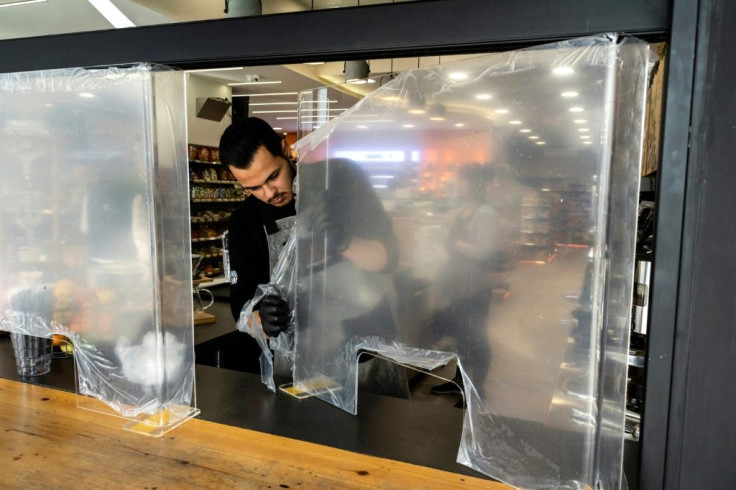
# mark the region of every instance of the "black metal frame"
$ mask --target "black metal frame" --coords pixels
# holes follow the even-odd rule
[[[736,334],[724,330],[727,321],[712,339],[697,336],[696,327],[715,318],[722,322],[729,305],[719,301],[709,312],[692,301],[724,285],[733,293],[733,277],[708,288],[708,277],[698,270],[695,262],[704,258],[711,240],[725,235],[730,247],[736,240],[733,230],[719,229],[712,219],[701,224],[705,198],[716,204],[715,218],[730,218],[729,194],[721,186],[707,192],[700,185],[700,176],[724,167],[729,148],[703,144],[707,136],[689,130],[707,122],[714,127],[732,127],[727,119],[736,109],[717,116],[717,108],[728,100],[726,92],[715,92],[706,84],[710,59],[721,50],[733,53],[736,42],[724,43],[730,31],[718,22],[720,9],[736,18],[736,7],[727,0],[563,0],[540,2],[536,0],[429,0],[405,3],[158,26],[0,41],[0,73],[81,66],[117,65],[146,61],[188,68],[338,60],[377,57],[451,54],[516,48],[544,42],[607,32],[622,32],[653,40],[669,39],[669,47],[662,158],[658,175],[658,226],[653,281],[641,467],[641,488],[675,488],[685,481],[680,464],[692,451],[687,442],[695,436],[687,404],[693,392],[688,366],[702,369],[704,349],[717,346],[724,336],[734,344]],[[736,374],[731,366],[718,364],[727,371],[711,386],[699,390],[707,395],[719,390],[736,399],[725,387]],[[733,447],[725,443],[701,454],[700,459],[723,452],[722,459],[727,459]],[[721,63],[727,67],[717,80],[725,85],[727,76],[734,78],[734,65],[724,54]],[[731,418],[728,406],[711,425]],[[726,480],[712,480],[716,487]]]
[[[239,63],[252,65],[410,55],[463,53],[514,48],[535,43],[607,32],[625,32],[636,35],[665,36],[668,26],[668,0],[620,0],[616,3],[605,0],[561,0],[540,2],[536,0],[422,0],[424,1],[197,22],[0,41],[0,72],[15,72],[40,69],[128,64],[144,61],[184,67],[189,66],[206,67]]]

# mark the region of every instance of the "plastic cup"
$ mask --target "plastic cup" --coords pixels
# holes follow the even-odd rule
[[[51,368],[52,352],[52,339],[32,336],[23,334],[11,333],[11,339],[14,351],[17,369],[20,376],[37,376],[45,374],[49,372]]]

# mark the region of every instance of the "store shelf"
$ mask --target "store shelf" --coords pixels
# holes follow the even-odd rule
[[[208,241],[221,240],[222,238],[222,234],[218,236],[212,237],[208,237],[194,238],[190,241],[195,242],[204,242]]]
[[[244,198],[233,198],[229,199],[192,199],[191,202],[196,203],[202,203],[223,202],[242,202],[246,199]]]
[[[205,165],[222,166],[222,163],[220,162],[209,162],[197,160],[189,160],[189,163],[193,163]]]
[[[203,184],[219,184],[238,185],[238,181],[222,180],[216,180],[196,179],[190,179],[190,183]]]

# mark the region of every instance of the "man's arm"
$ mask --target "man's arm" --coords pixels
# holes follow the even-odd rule
[[[267,283],[269,279],[269,261],[268,256],[263,256],[263,245],[261,241],[266,239],[258,236],[257,227],[252,222],[247,210],[240,210],[233,213],[229,222],[228,247],[229,251],[231,275],[230,280],[230,300],[231,312],[235,320],[239,319],[243,305],[252,298],[259,284]]]

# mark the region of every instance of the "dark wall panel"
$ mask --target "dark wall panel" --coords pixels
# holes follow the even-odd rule
[[[736,32],[732,26],[736,15],[736,3],[723,0],[700,0],[699,5],[698,39],[693,97],[692,124],[683,244],[683,261],[690,265],[682,271],[680,303],[689,305],[683,317],[678,318],[674,356],[665,488],[736,488],[736,420],[733,410],[736,405],[736,276],[736,159],[733,154],[736,137],[736,97],[733,89],[736,78]]]

